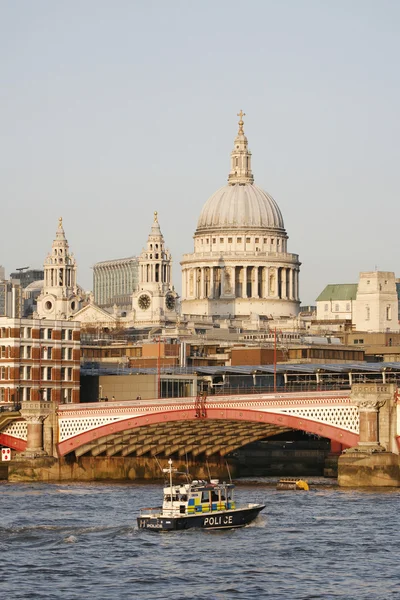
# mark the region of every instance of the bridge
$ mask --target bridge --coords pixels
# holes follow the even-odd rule
[[[258,394],[171,399],[137,400],[125,402],[107,402],[50,406],[53,403],[24,403],[22,411],[2,427],[0,421],[0,444],[10,447],[19,452],[23,452],[42,441],[42,447],[47,445],[46,452],[50,453],[48,439],[52,438],[52,455],[61,457],[74,453],[76,457],[87,456],[119,456],[123,457],[144,456],[157,456],[168,457],[173,455],[197,457],[224,456],[254,441],[265,439],[290,430],[298,430],[329,439],[345,448],[358,445],[359,437],[359,408],[352,399],[349,390],[300,393]],[[29,427],[36,442],[28,441]],[[39,431],[43,424],[44,440]]]

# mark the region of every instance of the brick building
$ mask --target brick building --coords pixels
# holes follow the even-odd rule
[[[58,403],[79,403],[80,387],[80,324],[72,321],[60,320],[27,319],[0,317],[0,402],[43,401],[52,401]]]

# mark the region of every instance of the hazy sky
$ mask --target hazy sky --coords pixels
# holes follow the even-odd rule
[[[8,274],[18,266],[41,267],[54,238],[59,216],[63,216],[67,239],[78,260],[78,280],[85,288],[92,289],[92,265],[98,261],[139,254],[148,237],[154,210],[158,210],[161,228],[174,259],[174,282],[179,291],[181,254],[191,252],[198,217],[207,198],[226,182],[240,108],[246,112],[245,130],[253,156],[254,181],[272,195],[280,206],[289,237],[288,251],[299,254],[301,262],[300,287],[302,302],[310,304],[328,283],[357,282],[359,272],[377,269],[400,272],[398,267],[400,207],[399,203],[400,7],[399,0],[201,0],[107,0],[0,0],[0,261]]]

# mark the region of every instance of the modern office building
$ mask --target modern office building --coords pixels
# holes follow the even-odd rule
[[[24,289],[29,285],[35,282],[43,281],[44,277],[44,269],[32,269],[26,268],[24,269],[20,269],[10,274],[10,279],[19,280],[22,287]]]
[[[139,277],[139,269],[137,256],[105,261],[97,263],[93,266],[93,285],[94,301],[96,305],[105,308],[111,308],[114,306],[131,308],[132,300],[132,294],[138,289]]]

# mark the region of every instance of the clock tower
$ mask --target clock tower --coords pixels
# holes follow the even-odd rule
[[[178,309],[178,296],[172,285],[172,258],[170,252],[165,247],[164,239],[160,229],[157,212],[155,212],[153,222],[146,246],[139,257],[139,284],[138,289],[132,297],[133,320],[135,324],[152,325],[162,324],[168,321],[176,321]]]
[[[52,249],[45,260],[44,265],[44,283],[42,292],[37,300],[37,308],[36,313],[39,318],[51,319],[55,320],[60,319],[73,319],[73,315],[80,309],[82,299],[79,293],[76,278],[77,267],[75,258],[69,250],[69,245],[64,233],[62,218],[59,221],[55,239],[53,242]]]

